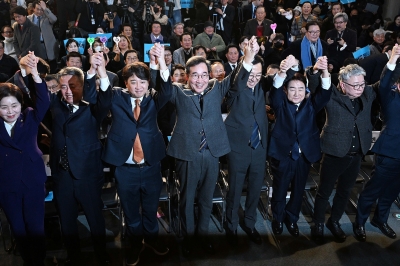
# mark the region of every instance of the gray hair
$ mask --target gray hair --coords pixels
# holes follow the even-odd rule
[[[202,63],[206,64],[208,71],[209,74],[211,71],[211,67],[209,63],[208,63],[206,59],[201,56],[192,56],[186,63],[185,69],[186,67],[186,72],[188,75],[191,74],[190,69],[192,67],[198,65]]]
[[[58,75],[59,81],[62,76],[72,75],[73,76],[77,76],[77,77],[83,84],[84,80],[84,74],[82,70],[78,68],[74,67],[66,67],[62,69],[61,69]]]
[[[375,37],[379,35],[383,35],[381,34],[385,35],[386,31],[382,29],[377,29],[373,32],[373,36]]]
[[[356,64],[350,64],[340,69],[338,77],[339,81],[345,81],[349,80],[352,76],[357,76],[361,75],[366,76],[366,73],[364,69],[360,66]]]
[[[338,13],[333,17],[333,21],[334,23],[336,19],[341,17],[341,19],[342,17],[344,22],[348,22],[348,15],[344,12],[342,13]]]
[[[176,23],[173,28],[175,30],[177,27],[178,26],[182,25],[184,28],[184,23],[178,22],[180,23]]]

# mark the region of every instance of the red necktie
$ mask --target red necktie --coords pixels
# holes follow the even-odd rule
[[[134,151],[133,156],[133,160],[135,163],[139,163],[144,159],[144,155],[140,139],[138,132],[137,134],[134,142],[133,149]],[[137,123],[140,115],[140,99],[136,99],[135,102],[134,115],[135,121],[136,119]]]

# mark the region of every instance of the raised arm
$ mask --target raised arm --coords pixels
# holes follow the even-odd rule
[[[331,77],[328,71],[328,60],[326,56],[323,56],[318,59],[316,63],[311,70],[314,74],[320,73],[321,81],[314,79],[310,79],[309,83],[309,87],[313,86],[316,88],[315,92],[311,94],[312,100],[313,105],[315,110],[319,111],[326,105],[330,98],[332,87],[331,81]],[[317,82],[317,84],[313,85],[312,82]]]
[[[34,52],[30,52],[25,56],[21,60],[21,66],[25,70],[27,75],[31,75],[33,79],[35,88],[35,94],[34,109],[34,115],[35,119],[38,124],[42,121],[50,105],[50,101],[49,94],[46,83],[40,78],[37,68],[37,64],[39,60],[34,54]]]

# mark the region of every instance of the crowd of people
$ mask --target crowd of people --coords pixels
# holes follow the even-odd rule
[[[103,165],[111,166],[126,223],[126,234],[130,244],[125,261],[126,265],[138,265],[142,250],[148,248],[158,255],[165,255],[170,251],[158,236],[157,210],[162,184],[161,170],[174,170],[180,185],[180,226],[184,238],[181,246],[183,255],[190,257],[194,251],[194,244],[199,242],[206,252],[213,253],[214,247],[208,235],[213,193],[219,173],[220,162],[227,164],[229,189],[226,196],[226,235],[230,245],[238,245],[237,231],[239,226],[255,244],[263,241],[255,227],[257,206],[267,166],[273,176],[271,205],[273,234],[281,235],[285,227],[292,236],[297,237],[302,198],[311,164],[320,161],[320,182],[315,200],[311,236],[318,243],[323,243],[325,226],[340,243],[348,237],[339,224],[364,157],[370,150],[375,153],[373,175],[360,195],[352,232],[358,241],[366,241],[365,225],[373,204],[378,202],[371,223],[390,238],[396,238],[396,233],[387,223],[391,205],[400,192],[399,122],[396,115],[400,105],[396,100],[400,95],[400,14],[389,22],[381,17],[382,0],[356,1],[345,6],[338,2],[277,0],[273,1],[255,0],[245,5],[237,0],[195,1],[193,8],[182,8],[180,1],[119,1],[94,0],[18,1],[0,3],[2,11],[0,53],[0,116],[4,123],[0,123],[0,207],[7,217],[23,260],[29,265],[43,265],[46,254],[44,228],[44,205],[46,174],[41,154],[50,154],[52,188],[70,265],[78,265],[81,259],[77,219],[80,207],[84,210],[90,229],[98,265],[109,265],[110,257],[107,253],[101,192],[104,182]],[[239,209],[244,183],[247,190],[243,223],[239,223]],[[330,218],[325,222],[325,213],[336,184]],[[367,57],[353,58],[357,47],[369,50]],[[372,130],[381,131],[380,137],[371,149]],[[364,9],[367,1],[378,6],[377,14]],[[109,43],[102,38],[110,33]],[[285,200],[290,186],[290,200]]]

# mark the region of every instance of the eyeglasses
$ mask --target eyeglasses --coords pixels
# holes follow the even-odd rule
[[[338,22],[334,22],[334,24],[343,24],[345,22],[343,21],[336,21]]]
[[[52,91],[56,89],[58,86],[59,85],[55,85],[51,86],[48,86],[48,89],[52,90]]]
[[[136,60],[139,58],[137,57],[127,57],[126,60]]]
[[[193,80],[197,80],[201,77],[202,80],[207,79],[209,78],[209,74],[208,73],[204,73],[200,75],[201,74],[194,73],[192,74],[190,74],[190,76]]]
[[[172,54],[164,54],[164,57],[172,57]]]
[[[343,81],[342,81],[343,83],[353,88],[354,89],[358,90],[365,87],[366,83],[358,84],[353,85],[345,82]]]
[[[11,31],[5,31],[1,33],[7,34],[10,34],[14,32]]]
[[[308,31],[308,33],[312,35],[316,35],[320,34],[320,31]]]
[[[261,78],[262,74],[258,74],[254,75],[255,74],[250,74],[249,77],[249,79],[257,79],[257,80]]]

